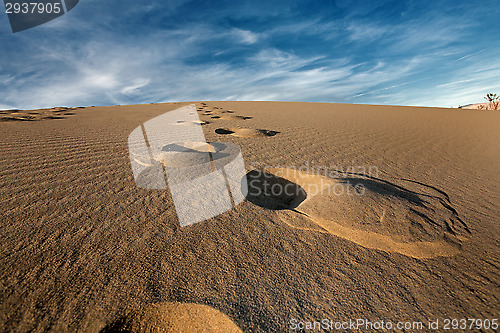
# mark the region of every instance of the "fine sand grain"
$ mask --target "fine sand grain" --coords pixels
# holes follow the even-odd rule
[[[129,155],[128,138],[131,132],[146,121],[190,103],[181,103],[21,111],[0,112],[0,163],[0,208],[2,225],[0,235],[0,331],[32,332],[189,331],[260,332],[289,330],[291,320],[316,321],[325,318],[340,322],[364,318],[373,321],[410,322],[450,318],[498,319],[500,311],[500,261],[499,244],[500,196],[500,115],[498,111],[310,103],[256,102],[195,102],[200,122],[179,123],[179,128],[201,126],[208,142],[229,142],[241,147],[249,183],[255,181],[245,200],[235,208],[209,220],[181,228],[169,190],[148,190],[136,187],[129,158],[141,158]],[[186,149],[195,153],[212,152],[214,145],[188,142],[166,147],[166,153]],[[290,189],[289,193],[273,193],[264,183]],[[177,160],[175,166],[184,166],[185,160]]]

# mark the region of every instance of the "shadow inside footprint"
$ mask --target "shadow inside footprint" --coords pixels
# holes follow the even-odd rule
[[[224,135],[231,134],[235,133],[236,132],[226,129],[220,128],[215,130],[215,133]]]
[[[246,177],[248,188],[248,192],[246,196],[247,200],[256,205],[265,208],[275,210],[281,210],[288,209],[292,210],[299,206],[307,197],[307,194],[303,188],[297,184],[283,178],[278,177],[274,175],[256,170],[254,170],[247,173]]]
[[[258,131],[266,136],[274,136],[280,133],[279,131],[263,130],[256,130]]]

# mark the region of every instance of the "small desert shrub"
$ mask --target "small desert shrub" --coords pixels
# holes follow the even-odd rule
[[[500,110],[500,96],[496,95],[498,94],[488,93],[484,98],[488,101],[488,105],[481,105],[477,108],[480,110]]]

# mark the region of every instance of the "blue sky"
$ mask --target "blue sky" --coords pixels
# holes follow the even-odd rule
[[[482,101],[487,92],[500,93],[500,5],[498,0],[464,1],[460,0],[294,1],[250,1],[80,0],[79,4],[64,16],[37,27],[12,34],[6,13],[0,13],[0,109],[152,103],[157,102],[207,100],[267,100],[434,106],[450,107]]]

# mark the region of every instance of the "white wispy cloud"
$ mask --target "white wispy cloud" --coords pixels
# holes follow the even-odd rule
[[[54,62],[53,67],[59,67],[63,71],[46,73],[32,82],[34,77],[22,72],[16,79],[17,85],[5,84],[3,88],[5,100],[3,106],[24,108],[43,107],[58,105],[87,105],[93,102],[124,104],[135,102],[139,103],[184,100],[222,100],[230,98],[237,100],[295,100],[314,101],[365,102],[368,95],[374,102],[386,100],[375,95],[386,90],[391,92],[393,104],[427,105],[433,102],[437,105],[465,103],[449,82],[441,83],[442,90],[437,98],[431,87],[421,96],[398,92],[397,88],[408,87],[411,75],[434,60],[428,57],[416,57],[393,63],[377,62],[370,68],[360,71],[358,63],[347,57],[339,59],[328,59],[323,55],[305,57],[273,48],[263,49],[247,59],[246,66],[236,66],[222,63],[210,66],[183,63],[181,55],[203,52],[199,50],[191,50],[191,45],[199,43],[200,39],[194,38],[183,42],[175,39],[159,49],[147,44],[139,47],[134,39],[127,44],[115,45],[111,41],[93,42],[79,48],[63,47],[45,53],[45,61]],[[455,82],[484,82],[492,79],[499,74],[498,69],[477,66],[462,69],[456,76],[469,75]],[[483,86],[475,86],[476,94],[482,94]],[[184,32],[178,31],[177,36],[185,36]],[[474,93],[462,96],[472,98]],[[5,78],[12,81],[11,76]],[[443,99],[443,95],[450,96]]]
[[[365,41],[371,41],[378,40],[388,33],[391,29],[373,24],[370,24],[358,22],[351,22],[347,28],[348,33],[351,40],[360,41],[360,40]]]
[[[259,39],[258,34],[256,34],[248,30],[236,29],[234,29],[229,32],[235,36],[236,41],[249,45],[256,43]]]
[[[475,102],[487,92],[500,90],[498,80],[500,69],[496,55],[500,49],[496,46],[476,49],[463,44],[473,24],[469,20],[456,25],[456,18],[433,14],[425,18],[410,19],[396,23],[362,20],[360,12],[351,14],[347,23],[337,19],[327,21],[312,17],[254,29],[223,26],[207,20],[195,20],[185,25],[171,25],[154,16],[160,6],[168,13],[174,13],[183,5],[172,0],[166,8],[158,2],[143,6],[127,0],[126,19],[138,15],[153,15],[161,24],[154,29],[144,29],[130,34],[122,33],[109,22],[101,22],[106,15],[97,13],[98,22],[71,13],[42,27],[38,33],[19,35],[17,43],[24,45],[24,51],[14,57],[0,54],[0,108],[33,108],[60,105],[121,104],[193,100],[285,100],[440,106],[448,106]],[[287,38],[316,37],[316,45],[303,44],[287,48]],[[61,36],[65,28],[79,38],[72,40]],[[39,39],[33,36],[41,36],[46,32],[46,37]],[[101,2],[90,0],[93,6]],[[236,53],[237,61],[230,57]]]
[[[461,80],[453,82],[450,82],[438,85],[438,87],[443,87],[452,85],[456,85],[470,82],[475,81],[477,81],[477,79],[467,79],[465,80]]]
[[[127,86],[120,91],[124,95],[131,95],[138,94],[140,93],[140,89],[146,86],[150,83],[151,80],[146,78],[140,78],[133,80],[132,85],[128,86]]]

